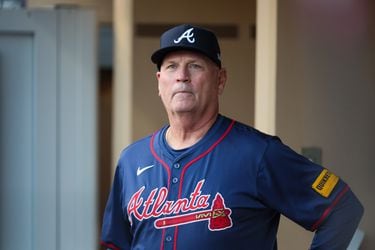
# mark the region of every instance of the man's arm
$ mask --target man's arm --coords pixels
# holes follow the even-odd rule
[[[311,250],[322,250],[326,249],[335,250],[345,250],[349,244],[357,228],[364,211],[363,207],[357,198],[350,189],[345,195],[338,203],[326,219],[317,229],[311,245]]]

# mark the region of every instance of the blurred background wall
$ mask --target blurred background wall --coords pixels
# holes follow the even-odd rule
[[[278,1],[277,86],[276,133],[287,143],[298,151],[305,147],[318,147],[322,151],[322,164],[340,175],[342,179],[348,182],[365,206],[365,214],[359,227],[365,231],[365,238],[361,249],[375,249],[375,228],[372,222],[374,218],[375,201],[371,192],[375,172],[373,165],[375,158],[373,141],[375,137],[375,31],[375,6],[373,1],[289,1]],[[280,244],[285,246],[289,243],[290,249],[307,249],[300,247],[300,241],[308,242],[308,237],[293,228],[288,222],[281,226],[280,236]],[[295,241],[286,235],[294,235]]]
[[[371,190],[375,171],[372,167],[374,161],[375,117],[375,47],[375,6],[372,0],[357,0],[275,1],[277,8],[276,62],[275,133],[298,152],[307,147],[316,147],[322,151],[322,163],[346,180],[364,204],[366,210],[360,226],[365,233],[365,238],[361,249],[375,249],[374,209],[375,203]],[[109,187],[113,168],[120,149],[132,141],[153,132],[167,121],[157,94],[155,74],[156,69],[149,59],[151,52],[158,47],[158,31],[167,25],[186,22],[212,26],[218,29],[230,27],[220,38],[224,63],[229,72],[226,90],[222,98],[222,113],[254,126],[255,71],[256,34],[255,30],[257,17],[255,0],[241,0],[234,3],[220,0],[178,2],[169,0],[155,1],[136,0],[93,1],[29,0],[28,7],[37,7],[56,4],[75,4],[96,10],[98,17],[98,30],[105,30],[99,41],[114,41],[112,62],[103,64],[97,71],[100,76],[98,101],[99,119],[99,181],[100,189],[99,214],[101,214]],[[279,249],[307,249],[312,234],[283,219],[280,227],[279,240]],[[120,115],[127,126],[115,126]],[[121,85],[127,85],[127,92],[117,91]],[[118,24],[124,20],[122,15],[126,15],[126,24]],[[117,32],[124,27],[128,33]],[[118,77],[125,72],[127,77]],[[125,46],[127,53],[121,51]],[[120,130],[126,130],[126,136]]]

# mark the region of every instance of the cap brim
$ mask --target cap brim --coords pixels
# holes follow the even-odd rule
[[[213,59],[208,56],[205,52],[196,48],[192,47],[170,46],[172,47],[168,47],[161,49],[160,49],[154,52],[151,57],[152,62],[156,64],[159,69],[166,55],[171,52],[176,51],[180,51],[184,50],[198,52],[204,55],[210,59],[213,60]]]

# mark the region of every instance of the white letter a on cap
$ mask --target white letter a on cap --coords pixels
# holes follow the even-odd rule
[[[191,28],[187,30],[177,39],[173,41],[175,42],[173,43],[177,43],[181,42],[181,40],[185,38],[189,43],[193,43],[195,42],[194,33],[192,33],[192,30],[195,28]]]

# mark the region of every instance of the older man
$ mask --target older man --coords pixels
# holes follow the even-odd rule
[[[180,25],[165,32],[161,37],[161,47],[150,57],[157,67],[158,90],[170,123],[153,134],[130,145],[121,154],[118,164],[112,189],[105,212],[102,233],[102,244],[109,249],[177,249],[181,250],[202,249],[213,249],[217,250],[240,249],[270,250],[277,249],[276,237],[280,215],[284,215],[315,234],[311,249],[346,249],[363,213],[363,208],[347,184],[331,171],[312,162],[291,150],[276,137],[270,136],[219,114],[219,97],[223,92],[226,81],[226,72],[221,63],[220,50],[216,36],[209,30],[189,25]]]

